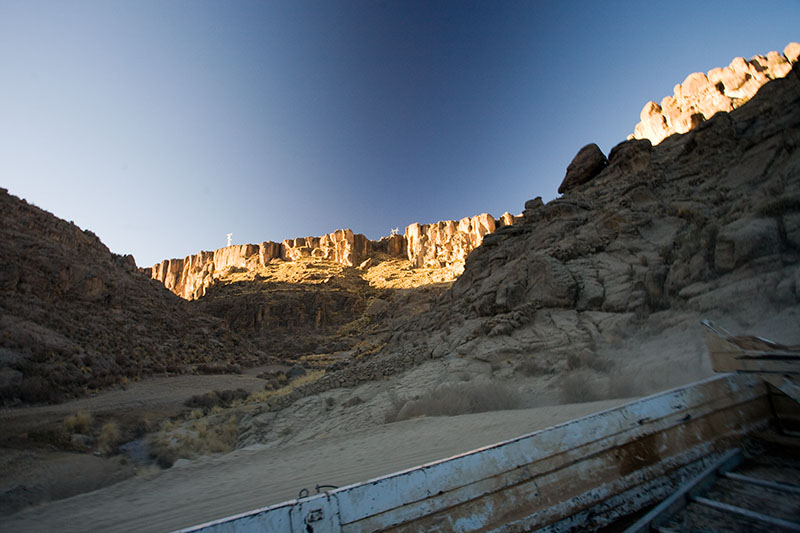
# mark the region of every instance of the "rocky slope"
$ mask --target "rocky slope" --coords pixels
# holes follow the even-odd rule
[[[800,289],[800,80],[797,65],[785,78],[766,83],[751,101],[730,113],[718,113],[686,134],[669,136],[656,147],[647,141],[629,140],[611,150],[606,166],[585,183],[568,187],[565,195],[545,205],[539,199],[527,202],[523,223],[494,232],[468,259],[465,273],[454,283],[447,302],[419,323],[437,343],[427,345],[433,356],[455,355],[484,358],[541,358],[553,361],[546,366],[567,369],[570,356],[588,361],[619,348],[626,337],[647,329],[657,337],[661,326],[681,324],[685,317],[708,313],[744,327],[784,312],[797,318]],[[665,347],[662,356],[679,355],[685,346]]]
[[[527,202],[523,222],[495,231],[468,257],[463,275],[423,311],[394,324],[382,350],[344,366],[331,367],[319,378],[273,398],[241,419],[239,445],[257,443],[283,445],[330,432],[347,431],[401,417],[438,413],[442,405],[453,405],[453,414],[478,409],[477,405],[527,406],[642,395],[710,375],[700,318],[711,318],[732,331],[756,333],[786,343],[800,343],[800,171],[800,75],[796,66],[785,78],[768,82],[749,102],[729,113],[719,113],[684,135],[673,135],[654,147],[648,140],[628,140],[615,147],[599,170],[569,186],[564,196],[545,204],[538,198]],[[594,165],[575,164],[572,172]]]
[[[655,145],[674,133],[685,133],[711,117],[718,112],[728,112],[741,106],[754,96],[761,86],[773,79],[784,77],[790,70],[800,55],[800,43],[793,42],[785,47],[783,54],[773,51],[765,56],[759,55],[747,60],[741,57],[735,58],[728,67],[711,69],[707,74],[699,72],[690,74],[682,84],[677,84],[674,88],[673,95],[665,97],[660,104],[652,101],[647,103],[641,111],[641,119],[628,139],[648,139]]]
[[[4,189],[0,189],[0,403],[55,401],[153,374],[220,370],[256,362],[260,356],[249,342],[234,333],[220,320],[190,309],[187,303],[137,271],[133,257],[112,254],[95,235],[11,195]]]

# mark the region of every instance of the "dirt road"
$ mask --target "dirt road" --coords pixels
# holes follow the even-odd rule
[[[626,400],[607,401],[448,417],[420,418],[363,430],[347,435],[316,440],[285,449],[250,447],[219,457],[179,462],[171,469],[132,479],[89,493],[31,508],[5,518],[0,526],[0,531],[168,531],[295,498],[300,489],[308,487],[313,495],[315,484],[347,485],[461,453],[618,405]]]

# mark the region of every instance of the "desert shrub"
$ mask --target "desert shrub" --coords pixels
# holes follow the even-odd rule
[[[602,388],[598,382],[594,373],[587,371],[576,371],[564,378],[561,382],[561,399],[563,403],[580,403],[600,400],[604,398]]]
[[[584,350],[578,353],[570,353],[567,357],[567,366],[569,370],[577,370],[587,368],[600,372],[608,372],[613,365],[609,360],[599,356],[588,350]]]
[[[40,376],[31,376],[23,379],[21,386],[21,396],[23,401],[29,403],[56,403],[61,400],[62,396],[60,392],[56,389],[44,378]]]
[[[163,468],[169,468],[177,459],[182,458],[192,459],[198,456],[214,453],[225,453],[232,450],[238,434],[238,417],[234,415],[224,420],[218,417],[208,417],[181,424],[170,422],[163,425],[159,432],[150,435],[147,440],[148,447],[152,456],[156,459],[157,464]]]
[[[93,418],[91,414],[83,411],[79,411],[74,414],[67,416],[64,421],[64,429],[71,434],[74,433],[79,433],[86,434],[93,422]]]
[[[423,416],[453,416],[457,415],[519,408],[522,402],[518,393],[501,384],[490,382],[476,383],[471,382],[451,385],[443,385],[417,399],[407,401],[398,409],[399,402],[393,402],[393,407],[387,415],[387,421],[398,421]]]
[[[98,439],[98,448],[101,453],[108,455],[116,452],[121,441],[122,435],[119,425],[116,421],[112,420],[107,422],[102,427]]]
[[[208,412],[215,407],[220,407],[225,408],[230,407],[235,401],[242,401],[248,397],[249,393],[245,390],[240,388],[240,389],[231,390],[214,391],[207,393],[193,396],[184,402],[185,406],[191,408],[199,408],[206,412]]]
[[[525,376],[531,377],[549,374],[552,374],[554,371],[553,367],[547,364],[538,358],[536,357],[528,357],[521,362],[516,369],[519,372]]]
[[[242,370],[241,366],[234,364],[198,364],[196,367],[196,371],[200,374],[212,375],[215,374],[241,374]]]

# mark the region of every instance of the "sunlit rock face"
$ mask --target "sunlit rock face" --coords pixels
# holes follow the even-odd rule
[[[685,133],[694,128],[720,111],[728,112],[739,107],[751,99],[764,84],[771,80],[785,77],[790,71],[800,55],[800,43],[793,42],[786,46],[782,54],[775,51],[770,52],[765,56],[759,55],[747,60],[738,56],[726,67],[713,69],[705,74],[700,72],[692,73],[680,84],[675,85],[673,95],[665,97],[660,104],[652,101],[647,103],[641,111],[640,120],[629,139],[648,139],[655,145],[674,133]]]
[[[257,269],[276,261],[296,261],[309,258],[329,261],[348,267],[356,267],[378,252],[397,258],[408,259],[414,267],[438,268],[446,271],[446,279],[453,280],[463,272],[466,257],[482,243],[484,237],[499,228],[519,221],[522,217],[505,213],[497,219],[486,213],[476,216],[427,224],[414,223],[407,227],[404,234],[395,234],[373,241],[348,229],[343,229],[318,237],[304,237],[284,240],[280,243],[268,241],[257,244],[234,245],[212,251],[205,251],[180,259],[165,260],[143,271],[166,286],[169,290],[187,300],[200,299],[220,277],[233,272]]]

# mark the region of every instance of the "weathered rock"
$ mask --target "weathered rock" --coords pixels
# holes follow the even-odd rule
[[[741,106],[755,95],[759,88],[772,79],[782,78],[790,72],[800,53],[800,43],[791,43],[785,47],[783,55],[777,52],[770,52],[765,56],[755,56],[748,61],[740,57],[733,60],[728,67],[711,69],[707,74],[697,72],[689,75],[682,84],[675,85],[672,96],[665,97],[660,104],[649,102],[644,106],[640,115],[640,121],[629,139],[649,139],[653,144],[657,144],[672,134],[686,133],[719,112],[728,112]]]
[[[605,156],[597,145],[593,143],[583,147],[576,155],[569,165],[564,179],[558,189],[558,193],[564,193],[595,178],[606,166],[608,162]]]
[[[731,223],[722,228],[718,234],[714,254],[715,268],[720,272],[727,272],[755,258],[767,255],[778,254],[780,241],[777,222],[773,218],[763,219],[756,219],[744,218]]]

